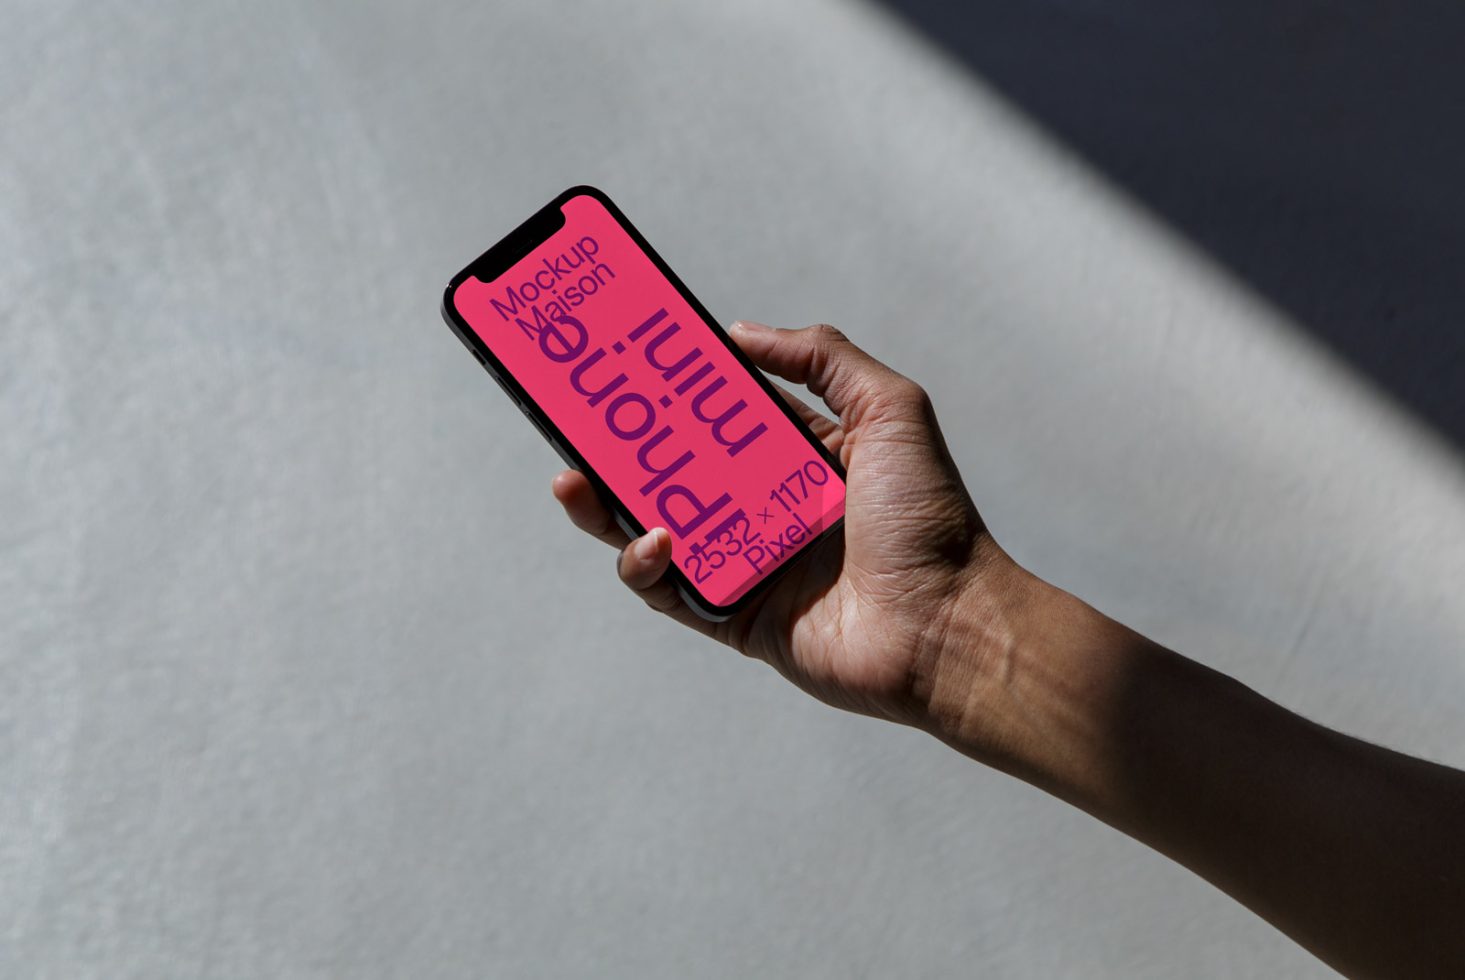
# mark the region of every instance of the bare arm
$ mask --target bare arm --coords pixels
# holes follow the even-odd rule
[[[739,323],[733,336],[759,367],[807,387],[840,416],[833,424],[788,396],[849,471],[845,534],[798,564],[766,599],[727,623],[707,624],[684,606],[663,576],[670,558],[670,538],[659,528],[633,543],[619,531],[583,476],[570,470],[556,477],[553,490],[575,525],[621,550],[620,576],[650,607],[766,663],[809,692],[834,705],[924,729],[969,756],[1034,784],[1169,856],[1227,892],[1333,966],[1354,976],[1465,976],[1465,773],[1381,749],[1312,724],[1226,677],[1145,639],[1017,566],[993,540],[961,483],[924,392],[826,326],[792,332]]]
[[[1051,586],[1009,566],[1022,600],[999,618],[976,611],[954,617],[947,663],[935,667],[927,729],[969,756],[1007,770],[1092,814],[1209,880],[1341,972],[1358,976],[1457,977],[1465,974],[1465,773],[1389,751],[1314,725],[1225,676],[1148,641]]]

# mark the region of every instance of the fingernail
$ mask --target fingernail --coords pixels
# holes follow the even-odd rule
[[[761,333],[770,332],[773,328],[767,325],[751,321],[738,320],[731,325],[734,330],[746,333]]]
[[[653,559],[659,549],[660,536],[662,532],[659,528],[653,530],[638,540],[635,545],[635,554],[637,558],[646,561]]]

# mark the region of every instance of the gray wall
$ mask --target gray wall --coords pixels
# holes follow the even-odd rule
[[[767,670],[652,618],[612,580],[610,554],[566,527],[546,489],[557,461],[438,321],[439,287],[461,263],[563,186],[589,180],[611,192],[715,313],[793,325],[828,319],[929,387],[983,514],[1018,560],[1118,617],[1323,722],[1419,755],[1465,764],[1465,477],[1458,454],[1271,308],[878,8],[842,2],[726,4],[93,4],[8,1],[0,55],[0,974],[31,977],[1318,976],[1320,965],[1201,881],[1058,802],[970,763],[917,733],[839,714],[810,702]]]

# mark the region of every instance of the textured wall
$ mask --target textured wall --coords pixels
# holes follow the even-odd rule
[[[818,707],[764,669],[652,618],[612,580],[610,554],[566,527],[546,489],[557,461],[438,321],[440,285],[462,262],[565,185],[589,180],[610,191],[715,313],[793,325],[828,319],[928,386],[983,513],[1018,560],[1128,622],[1324,722],[1407,751],[1465,764],[1465,477],[1458,456],[1267,306],[878,8],[842,3],[681,4],[69,4],[9,0],[0,53],[0,974],[31,977],[1318,976],[1321,966],[1201,881],[1087,818],[916,734]]]

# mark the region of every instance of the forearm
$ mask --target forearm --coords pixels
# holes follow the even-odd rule
[[[924,685],[929,730],[955,747],[1057,795],[1176,860],[1228,892],[1335,967],[1359,975],[1460,975],[1465,959],[1465,774],[1372,746],[1312,724],[1216,672],[1160,647],[1013,566],[1000,584],[958,604]]]

